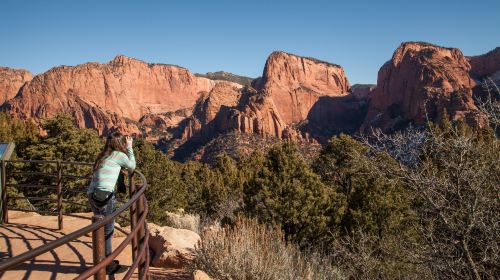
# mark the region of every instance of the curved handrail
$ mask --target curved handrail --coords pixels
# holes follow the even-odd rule
[[[101,261],[99,266],[95,266],[89,269],[84,272],[79,276],[74,279],[76,280],[85,279],[98,272],[99,268],[107,265],[111,263],[125,248],[132,240],[133,237],[137,234],[140,227],[136,227],[126,238],[111,254]],[[139,224],[145,222],[147,211],[146,211],[139,221]],[[143,244],[146,244],[147,240],[149,239],[147,234],[146,236]],[[140,254],[143,253],[142,251]]]
[[[131,228],[131,231],[118,247],[113,250],[111,254],[92,267],[88,269],[75,279],[85,279],[97,273],[116,258],[132,240],[136,238],[140,230],[143,229],[143,238],[140,246],[137,251],[137,255],[125,278],[128,279],[143,260],[145,263],[145,271],[149,270],[148,256],[143,256],[148,253],[148,248],[147,244],[149,237],[146,221],[146,216],[148,212],[147,206],[147,202],[144,196],[144,193],[147,187],[147,180],[141,172],[134,170],[133,174],[138,174],[142,182],[141,186],[135,190],[133,196],[111,215],[105,217],[101,220],[43,245],[19,255],[0,262],[0,271],[4,271],[56,248],[66,244],[91,232],[94,232],[112,221],[128,209],[133,209],[135,204],[140,202],[141,198],[144,204],[144,208],[137,220],[135,228]],[[51,163],[75,165],[92,165],[90,163],[63,161],[25,160],[10,160],[7,162],[20,163]],[[141,278],[145,278],[147,274],[143,273]],[[137,211],[137,206],[134,210]]]

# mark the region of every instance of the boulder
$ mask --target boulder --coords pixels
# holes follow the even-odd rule
[[[195,258],[195,247],[200,240],[200,236],[195,232],[185,229],[178,229],[166,226],[162,227],[148,222],[149,233],[150,231],[149,244],[150,250],[154,253],[151,262],[154,267],[177,268],[184,267],[190,263]]]

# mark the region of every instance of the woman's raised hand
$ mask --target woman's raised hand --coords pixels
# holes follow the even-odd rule
[[[126,144],[128,149],[130,147],[131,149],[133,142],[133,140],[131,136],[126,136]]]

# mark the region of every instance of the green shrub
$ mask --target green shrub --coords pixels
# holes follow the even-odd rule
[[[292,240],[302,245],[311,244],[320,244],[322,240],[329,236],[328,224],[340,218],[338,210],[344,207],[341,203],[341,198],[333,190],[322,183],[319,176],[312,171],[298,150],[297,146],[290,142],[280,145],[275,145],[266,156],[262,166],[258,166],[256,173],[245,185],[245,205],[247,213],[265,223],[281,225],[288,240]]]

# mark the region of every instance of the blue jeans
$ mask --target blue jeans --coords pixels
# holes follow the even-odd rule
[[[113,192],[112,196],[104,206],[100,207],[95,204],[89,193],[88,197],[89,203],[94,214],[97,215],[110,216],[115,210],[115,195]],[[104,226],[105,242],[105,255],[108,256],[112,251],[112,238],[114,231],[114,218],[112,221]]]

